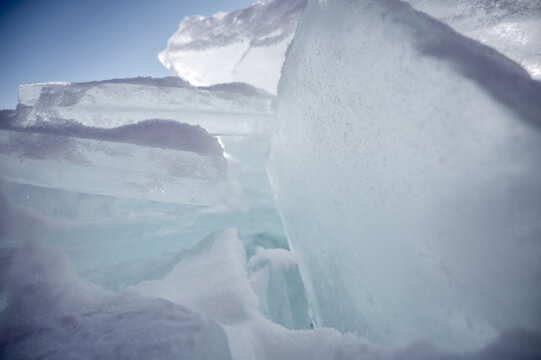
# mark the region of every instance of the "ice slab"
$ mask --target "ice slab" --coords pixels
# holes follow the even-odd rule
[[[198,135],[205,134],[203,130],[194,127],[190,137],[186,131],[173,131],[182,127],[174,122],[172,127],[166,126],[166,137],[152,140],[152,132],[142,126],[144,137],[130,135],[133,130],[144,124],[123,127],[126,131],[86,128],[71,124],[54,129],[58,133],[121,141],[138,141],[146,145],[173,146],[201,154],[225,151],[228,166],[223,202],[209,206],[169,203],[83,193],[28,185],[7,181],[0,182],[0,191],[4,193],[6,199],[0,205],[7,220],[3,223],[4,230],[9,231],[8,241],[12,242],[38,234],[40,238],[62,250],[74,265],[79,275],[108,289],[121,290],[140,281],[161,278],[166,274],[163,269],[180,251],[191,247],[211,232],[233,226],[237,229],[246,245],[249,257],[253,255],[257,246],[270,247],[278,246],[277,239],[282,239],[281,246],[287,248],[282,226],[266,174],[264,165],[268,143],[268,136],[221,136],[220,141],[226,148],[221,148],[214,137]],[[24,212],[34,213],[37,223],[42,224],[36,232],[18,216],[19,211],[10,211],[11,204]]]
[[[456,33],[449,27],[397,0],[367,1],[312,1],[306,8],[286,60],[279,86],[277,117],[269,158],[269,172],[289,239],[297,256],[318,324],[356,333],[380,344],[397,345],[425,337],[442,346],[457,349],[480,347],[503,331],[514,327],[541,328],[541,225],[541,168],[541,83],[534,81],[520,66],[490,48]]]
[[[220,146],[214,138],[200,128],[166,121],[148,121],[142,123],[109,130],[90,128],[78,125],[59,127],[11,128],[0,130],[0,158],[1,178],[11,181],[38,186],[95,194],[186,204],[214,205],[220,203],[227,187],[227,165]]]
[[[523,66],[533,78],[541,79],[541,3],[537,1],[523,0],[507,0],[495,2],[490,2],[482,0],[406,0],[416,9],[422,11],[444,22],[457,31],[471,38],[479,41],[497,50]]]
[[[75,121],[87,126],[103,128],[111,128],[134,123],[149,119],[165,119],[201,126],[212,134],[242,134],[265,133],[269,129],[271,118],[271,103],[273,97],[246,84],[236,83],[197,88],[177,78],[135,78],[131,79],[119,79],[82,83],[51,83],[20,85],[19,90],[19,100],[15,122],[16,126],[29,126],[45,122],[62,123],[68,121]]]
[[[184,19],[169,40],[166,48],[158,56],[161,63],[194,85],[203,86],[232,82],[246,82],[275,95],[280,72],[288,46],[295,33],[297,22],[306,4],[306,0],[271,0],[258,2],[248,8],[228,13],[219,13],[209,17],[191,16]]]

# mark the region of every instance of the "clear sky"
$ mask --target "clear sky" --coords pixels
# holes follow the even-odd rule
[[[141,76],[163,77],[174,74],[163,67],[157,59],[158,52],[165,48],[167,40],[176,29],[183,17],[190,15],[210,15],[220,11],[231,11],[249,6],[256,0],[18,0],[0,0],[0,109],[15,108],[17,101],[17,88],[19,84],[54,81],[86,81]]]

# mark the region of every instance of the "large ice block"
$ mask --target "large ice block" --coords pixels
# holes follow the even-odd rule
[[[0,175],[3,179],[24,184],[88,193],[184,204],[216,205],[222,201],[227,187],[227,167],[223,152],[217,141],[201,128],[172,122],[155,120],[108,130],[99,129],[76,125],[59,127],[9,128],[0,130]]]
[[[140,296],[130,293],[116,293],[107,291],[76,276],[73,272],[70,264],[61,252],[38,241],[32,241],[21,246],[0,248],[0,326],[1,356],[5,359],[30,359],[39,358],[74,359],[89,358],[112,359],[215,359],[232,360],[226,333],[222,327],[214,321],[180,304],[173,304],[166,300]]]
[[[267,132],[271,118],[271,104],[273,97],[249,85],[238,83],[217,85],[210,87],[195,87],[178,78],[169,77],[161,79],[147,78],[119,79],[81,83],[51,83],[20,85],[19,90],[19,101],[15,121],[17,126],[29,126],[45,122],[59,123],[71,120],[91,127],[111,128],[134,123],[148,119],[165,119],[201,126],[212,134],[250,134]]]
[[[496,2],[480,0],[407,0],[414,8],[424,12],[444,22],[460,33],[494,48],[503,54],[522,65],[534,78],[541,79],[541,2],[528,0],[501,0]]]
[[[517,64],[492,49],[460,35],[447,26],[398,0],[362,1],[312,1],[305,10],[284,67],[278,93],[276,121],[269,158],[269,172],[288,236],[299,260],[318,324],[356,333],[380,344],[397,345],[425,337],[451,349],[478,347],[507,329],[518,327],[541,328],[541,320],[541,140],[541,85]]]
[[[247,8],[228,13],[218,13],[210,17],[190,16],[183,19],[178,28],[168,41],[166,49],[159,53],[158,58],[162,64],[193,84],[198,86],[241,81],[275,94],[280,72],[288,46],[294,35],[298,20],[306,4],[306,0],[269,0],[258,2]]]

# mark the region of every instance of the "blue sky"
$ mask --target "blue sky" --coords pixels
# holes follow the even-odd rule
[[[220,11],[230,11],[250,6],[255,0],[49,0],[0,0],[0,109],[15,107],[17,102],[17,88],[18,84],[53,81],[86,81],[139,76],[150,76],[161,77],[173,74],[163,67],[157,59],[157,53],[165,47],[168,38],[176,29],[182,18],[188,15],[210,15]]]

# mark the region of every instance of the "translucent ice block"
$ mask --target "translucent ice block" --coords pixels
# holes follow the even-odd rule
[[[186,204],[216,205],[223,199],[227,185],[227,174],[226,161],[216,140],[201,129],[194,131],[194,127],[174,123],[154,121],[145,124],[106,131],[77,126],[71,131],[47,128],[33,129],[0,129],[0,176],[6,180],[32,185],[94,194]],[[214,146],[204,147],[204,141],[214,142]],[[175,138],[167,136],[176,130],[179,136]],[[190,149],[190,136],[196,137]],[[193,134],[183,139],[181,133]]]
[[[276,119],[269,160],[269,172],[292,248],[297,254],[319,325],[357,333],[379,344],[398,345],[425,337],[452,349],[479,347],[505,330],[518,327],[541,328],[541,130],[541,83],[534,81],[524,69],[495,50],[454,32],[451,28],[397,0],[360,1],[311,1],[306,9],[285,63],[279,86]]]

